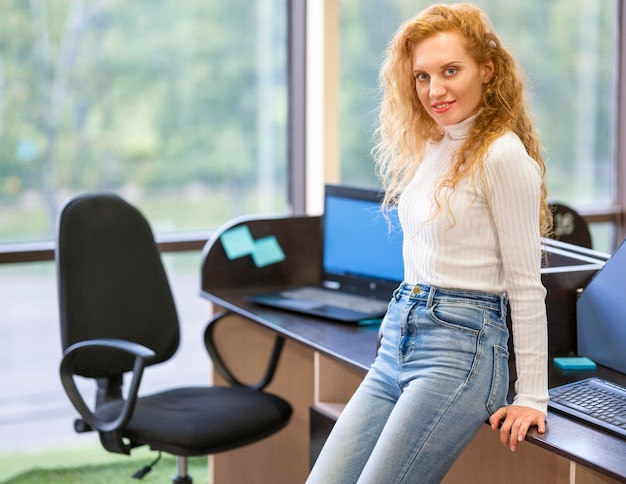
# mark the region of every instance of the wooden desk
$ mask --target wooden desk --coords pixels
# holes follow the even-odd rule
[[[242,449],[213,456],[211,468],[214,484],[247,482],[281,484],[303,483],[308,473],[310,463],[309,454],[310,408],[315,407],[332,416],[337,416],[360,382],[375,357],[378,328],[352,326],[258,306],[245,299],[249,292],[319,280],[314,268],[319,266],[319,218],[303,217],[298,219],[240,220],[222,230],[246,223],[254,238],[272,234],[277,236],[286,254],[285,262],[261,269],[255,268],[249,258],[227,260],[217,234],[205,247],[201,294],[217,308],[233,312],[216,329],[216,339],[227,363],[245,380],[255,381],[264,367],[275,335],[280,334],[287,338],[276,377],[268,389],[289,400],[294,408],[294,415],[288,427],[274,436]],[[485,425],[446,476],[445,483],[533,483],[541,482],[574,483],[603,483],[626,482],[626,441],[550,411],[547,432],[543,435],[531,432],[515,454],[500,446],[497,436]],[[595,374],[626,386],[626,376],[601,367],[593,372],[563,372],[551,367],[550,382],[552,386]]]

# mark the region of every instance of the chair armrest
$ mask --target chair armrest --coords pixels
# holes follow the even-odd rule
[[[84,340],[72,345],[64,351],[60,369],[61,380],[67,395],[85,423],[92,428],[101,432],[109,432],[117,430],[126,425],[130,419],[136,402],[139,387],[144,369],[149,359],[154,357],[155,353],[145,346],[129,341],[114,339]],[[86,404],[76,385],[73,369],[76,356],[82,351],[97,347],[117,349],[135,356],[132,373],[132,378],[127,398],[118,417],[112,421],[104,421],[98,418]]]
[[[231,385],[236,386],[244,386],[256,390],[261,390],[271,383],[276,370],[284,343],[284,336],[277,335],[275,341],[265,373],[261,380],[255,384],[246,384],[237,379],[232,372],[226,365],[217,348],[213,333],[217,322],[235,313],[229,311],[225,311],[217,314],[208,322],[205,330],[204,339],[206,348],[212,360],[214,368],[220,375],[225,380]]]

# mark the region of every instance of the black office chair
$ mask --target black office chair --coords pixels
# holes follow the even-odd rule
[[[588,225],[579,213],[567,205],[557,202],[551,202],[550,205],[553,215],[554,222],[552,238],[557,240],[590,249],[592,248],[592,237]]]
[[[262,390],[272,381],[284,340],[278,336],[265,374],[258,384],[246,385],[236,379],[224,364],[213,341],[213,328],[227,313],[219,313],[206,325],[205,342],[209,354],[215,358],[215,367],[230,385],[177,388],[146,396],[138,396],[143,370],[147,366],[167,361],[175,352],[179,344],[179,322],[169,283],[149,224],[136,208],[113,194],[88,194],[73,198],[64,205],[59,214],[56,256],[63,356],[60,369],[62,383],[69,398],[80,415],[74,425],[76,432],[97,431],[102,444],[108,451],[129,454],[132,448],[142,445],[177,456],[178,475],[173,478],[174,483],[192,483],[187,471],[187,457],[215,454],[258,441],[282,429],[290,419],[292,408],[285,400]],[[95,405],[88,405],[78,390],[75,375],[96,380]],[[130,385],[123,392],[123,375],[130,372]]]

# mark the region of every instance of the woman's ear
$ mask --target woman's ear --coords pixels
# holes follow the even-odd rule
[[[482,78],[483,84],[485,84],[489,82],[492,78],[494,74],[495,70],[493,60],[489,59],[482,67]]]

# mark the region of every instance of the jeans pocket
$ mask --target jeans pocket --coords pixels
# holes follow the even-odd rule
[[[437,323],[446,327],[463,331],[468,332],[476,336],[483,326],[484,320],[484,313],[483,309],[475,305],[462,303],[438,302],[433,305],[429,311],[432,319]]]
[[[509,382],[509,373],[508,364],[509,354],[507,349],[495,344],[493,358],[493,370],[491,383],[491,387],[486,406],[490,415],[500,408],[506,405],[506,397],[508,392]]]

